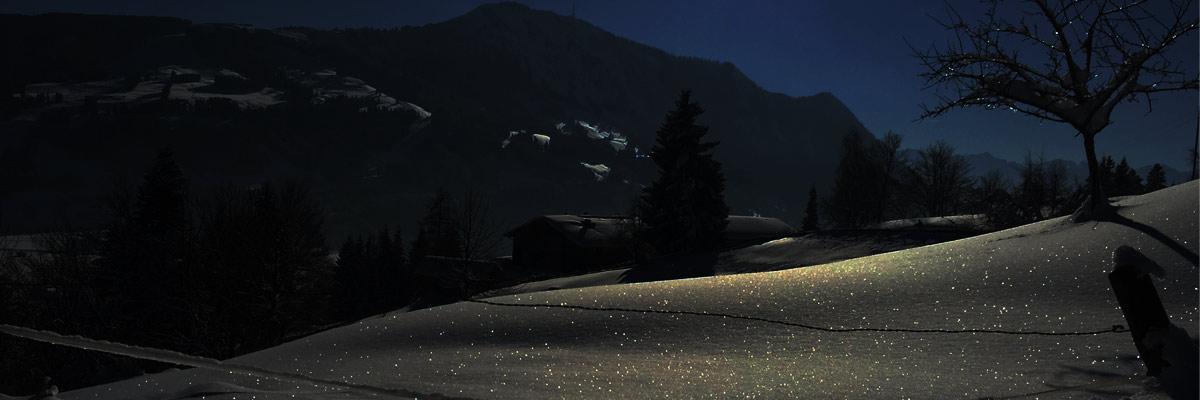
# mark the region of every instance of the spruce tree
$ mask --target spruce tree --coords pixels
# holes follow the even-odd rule
[[[411,295],[411,276],[408,265],[405,261],[405,248],[403,238],[399,229],[393,237],[391,252],[393,259],[391,264],[384,279],[388,286],[388,295],[393,305],[398,306],[406,304]]]
[[[1113,187],[1116,183],[1116,178],[1114,172],[1115,166],[1115,162],[1111,156],[1105,155],[1100,161],[1098,167],[1098,174],[1100,177],[1102,187]],[[1110,192],[1108,195],[1112,195]]]
[[[649,226],[644,234],[648,242],[662,253],[688,252],[712,250],[721,244],[729,210],[724,201],[724,179],[720,163],[714,160],[711,152],[717,142],[701,142],[701,138],[707,133],[709,127],[696,125],[696,118],[704,112],[699,105],[691,100],[690,91],[684,90],[658,131],[655,145],[650,156],[658,168],[660,177],[645,190],[643,216]]]
[[[363,289],[360,285],[363,280],[363,252],[361,243],[355,240],[354,236],[348,236],[343,244],[338,255],[336,274],[339,278],[341,302],[343,315],[343,320],[360,315]]]
[[[1162,189],[1166,187],[1165,172],[1161,164],[1155,163],[1147,175],[1144,193],[1150,193]]]
[[[108,224],[100,251],[98,288],[112,306],[114,338],[136,344],[182,350],[188,339],[170,333],[188,330],[175,319],[188,311],[188,302],[194,300],[196,279],[189,279],[195,270],[193,229],[188,204],[187,181],[169,149],[163,148],[131,198],[126,197],[111,204],[113,220]]]
[[[1143,193],[1144,189],[1141,182],[1141,178],[1133,168],[1131,168],[1124,156],[1118,165],[1115,168],[1113,172],[1114,187],[1110,194],[1114,196],[1125,196]]]
[[[806,209],[806,215],[803,221],[803,231],[814,231],[819,229],[818,222],[818,212],[817,208],[818,198],[815,183],[810,190],[808,203]]]
[[[393,245],[393,238],[387,225],[385,225],[376,236],[377,250],[376,256],[373,264],[377,278],[373,283],[372,288],[372,296],[380,307],[390,307],[391,302],[388,296],[391,284],[390,279],[390,274],[394,264]]]
[[[168,148],[163,148],[159,152],[154,164],[145,174],[144,181],[138,188],[136,210],[137,224],[148,234],[161,237],[191,230],[191,226],[187,203],[187,181],[183,174],[182,169],[174,160],[172,151]]]
[[[445,189],[439,187],[426,205],[426,213],[418,225],[418,234],[412,246],[410,254],[410,260],[413,264],[417,264],[426,256],[459,257],[461,252],[451,206],[452,199]]]

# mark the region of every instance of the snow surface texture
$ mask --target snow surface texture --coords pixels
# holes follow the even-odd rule
[[[948,235],[927,231],[916,232],[910,231],[823,231],[796,237],[789,237],[719,253],[709,276],[772,271],[834,262],[917,247],[951,240]],[[695,277],[695,270],[677,270],[678,274],[673,278],[665,265],[649,265],[641,268],[663,271],[650,276],[641,276],[630,268],[619,268],[580,275],[562,276],[523,283],[482,293],[479,297],[491,297],[557,290]],[[641,280],[637,278],[648,278],[651,280]]]
[[[974,215],[964,215],[940,217],[915,218],[886,221],[882,223],[870,226],[868,229],[900,230],[903,229],[927,229],[931,230],[938,229],[987,230],[986,221],[983,214],[976,214]]]
[[[278,371],[375,387],[476,398],[902,398],[965,398],[1002,397],[1057,390],[1040,398],[1118,398],[1149,390],[1138,397],[1159,398],[1143,371],[1129,333],[1071,336],[870,332],[833,333],[731,318],[461,303],[367,320],[228,361]],[[496,302],[531,305],[571,305],[652,310],[681,310],[749,316],[833,328],[991,329],[1066,332],[1101,330],[1125,322],[1107,283],[1114,250],[1123,244],[1136,249],[1165,269],[1168,279],[1155,281],[1170,317],[1194,339],[1197,334],[1197,271],[1186,252],[1197,252],[1197,183],[1193,182],[1118,202],[1120,215],[1143,225],[1094,222],[1071,224],[1062,218],[962,240],[829,264],[773,272],[555,291],[489,299]],[[150,399],[183,398],[204,386],[207,399],[230,399],[235,397],[327,399],[359,396],[320,387],[196,369],[159,374],[61,394],[62,399],[119,398]]]

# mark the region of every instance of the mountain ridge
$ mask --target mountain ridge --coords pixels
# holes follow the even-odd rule
[[[412,103],[433,114],[428,119],[396,132],[388,144],[373,146],[354,160],[326,169],[324,164],[350,158],[296,150],[293,128],[268,126],[280,131],[260,140],[261,160],[245,176],[307,175],[342,173],[380,178],[346,187],[346,178],[327,177],[316,193],[332,193],[333,235],[375,229],[376,221],[416,221],[426,195],[441,185],[455,192],[476,189],[491,193],[516,222],[537,214],[570,212],[619,213],[656,173],[647,160],[633,157],[633,148],[648,150],[659,125],[681,90],[689,87],[706,112],[699,121],[710,126],[709,140],[721,141],[714,154],[724,165],[728,183],[727,198],[735,213],[773,215],[798,224],[810,184],[825,187],[830,183],[840,137],[851,130],[867,131],[845,104],[828,92],[799,97],[766,91],[730,63],[675,55],[610,33],[585,21],[518,4],[487,4],[456,18],[419,27],[323,30],[299,27],[268,29],[226,24],[196,24],[168,17],[46,16],[0,16],[9,31],[29,39],[28,44],[0,44],[27,62],[19,66],[0,66],[7,91],[17,93],[43,82],[82,82],[97,79],[134,79],[168,64],[205,70],[229,69],[245,77],[253,86],[279,90],[283,67],[309,73],[332,69],[339,76],[358,78],[399,101]],[[554,135],[557,122],[588,121],[628,137],[630,147],[623,153],[562,132],[547,148],[535,149],[526,140],[499,150],[507,131],[520,130]],[[202,153],[177,152],[186,160],[202,160],[190,169],[214,182],[223,176]],[[611,181],[597,182],[578,163],[605,164],[615,171]],[[100,45],[108,31],[120,24],[130,46]],[[166,134],[144,135],[145,146],[191,143]],[[58,32],[75,32],[83,19],[97,35],[73,42]],[[108,180],[98,172],[91,175],[39,176],[33,180]],[[34,49],[44,43],[57,43],[66,57],[51,58]],[[149,117],[164,121],[197,120],[160,112]],[[48,155],[63,145],[30,139]],[[113,174],[120,172],[100,161],[92,170]],[[83,134],[85,123],[76,115],[67,120],[80,125],[73,135]],[[55,191],[41,183],[32,191],[49,195]],[[10,130],[12,135],[30,135],[34,127]],[[73,69],[76,65],[96,66],[84,75]],[[331,130],[330,138],[358,139]],[[35,120],[40,108],[21,110]],[[170,121],[166,130],[188,129]],[[98,158],[91,154],[76,153],[79,159]],[[528,202],[529,191],[542,195]],[[147,156],[124,154],[127,159]]]

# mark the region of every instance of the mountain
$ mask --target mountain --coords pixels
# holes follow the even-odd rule
[[[158,146],[172,145],[194,185],[201,188],[224,183],[244,184],[288,178],[309,182],[326,206],[331,237],[375,228],[384,223],[411,225],[422,213],[424,200],[440,185],[457,194],[472,190],[491,194],[494,209],[510,224],[546,213],[621,213],[657,173],[645,155],[654,142],[655,132],[681,90],[689,88],[706,112],[699,122],[708,125],[727,178],[727,201],[735,214],[761,213],[799,224],[809,185],[828,188],[842,135],[852,130],[867,131],[851,111],[830,92],[796,98],[763,90],[730,63],[678,56],[614,35],[584,21],[511,3],[488,4],[446,22],[398,29],[321,30],[306,28],[263,29],[245,25],[195,24],[179,19],[58,14],[0,16],[0,32],[14,40],[0,42],[0,50],[23,62],[0,64],[0,87],[6,90],[0,114],[0,141],[22,144],[1,150],[5,171],[0,178],[16,183],[0,193],[8,225],[37,230],[60,218],[86,224],[101,220],[93,198],[115,179],[135,182]],[[366,115],[338,111],[314,99],[335,89],[310,77],[320,75],[360,89],[338,92],[358,109],[385,103],[396,106]],[[218,88],[219,79],[236,75],[238,88]],[[164,106],[155,92],[174,80]],[[50,102],[59,92],[66,92],[61,103]],[[602,176],[590,167],[606,167]]]

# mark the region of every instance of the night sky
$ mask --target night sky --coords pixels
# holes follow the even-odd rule
[[[903,40],[922,47],[950,39],[950,35],[928,17],[943,14],[943,0],[861,2],[857,1],[770,1],[673,0],[645,1],[578,0],[576,16],[613,33],[676,54],[731,62],[766,90],[800,97],[828,90],[843,101],[877,137],[890,130],[905,135],[905,147],[919,147],[944,138],[965,154],[986,152],[1018,162],[1029,151],[1050,158],[1083,160],[1082,141],[1069,126],[1005,111],[963,110],[922,122],[913,122],[921,114],[917,104],[936,102],[932,91],[922,91],[923,80],[916,75],[923,71]],[[380,0],[315,1],[311,0],[276,1],[207,0],[182,2],[153,0],[100,1],[90,0],[39,0],[26,5],[7,3],[0,5],[0,13],[67,12],[175,16],[198,22],[235,22],[265,27],[304,26],[323,28],[370,26],[384,28],[435,23],[458,16],[489,0],[400,1]],[[1113,115],[1114,123],[1097,137],[1098,153],[1127,157],[1134,166],[1158,162],[1187,171],[1187,150],[1195,140],[1198,104],[1196,91],[1161,93],[1155,97],[1154,112],[1148,115],[1145,102],[1121,105]],[[1195,76],[1197,69],[1197,36],[1194,32],[1174,47],[1172,57]],[[521,0],[531,8],[571,15],[571,0]],[[979,2],[954,2],[957,10],[970,20],[983,13]]]

